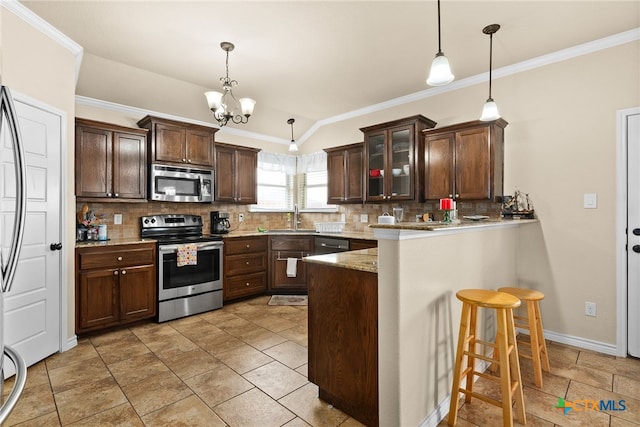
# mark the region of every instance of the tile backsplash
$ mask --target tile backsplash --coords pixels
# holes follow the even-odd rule
[[[147,215],[177,213],[199,215],[203,217],[205,234],[210,231],[209,213],[213,211],[228,212],[230,215],[231,231],[256,231],[258,227],[269,229],[287,229],[287,213],[282,212],[276,213],[250,212],[248,205],[154,202],[140,203],[106,203],[76,202],[76,212],[80,212],[85,203],[98,219],[104,214],[109,238],[136,238],[140,236],[140,217]],[[404,222],[415,222],[417,214],[432,213],[436,221],[442,219],[442,212],[438,210],[438,203],[399,202],[380,204],[358,204],[340,205],[336,213],[300,213],[301,229],[315,229],[315,222],[339,222],[343,213],[346,221],[344,231],[355,232],[370,232],[368,225],[377,222],[377,217],[385,212],[391,215],[393,207],[402,207],[404,211]],[[487,215],[491,217],[499,217],[502,204],[485,201],[478,202],[458,202],[458,215]],[[122,214],[122,225],[114,225],[114,214]],[[237,219],[240,213],[244,213],[244,221],[240,224]],[[368,222],[361,222],[361,215],[368,215]]]

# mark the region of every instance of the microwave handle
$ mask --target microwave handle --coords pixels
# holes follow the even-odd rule
[[[200,176],[199,179],[199,189],[198,200],[201,201],[202,201],[203,195],[203,185],[204,185],[202,176]]]

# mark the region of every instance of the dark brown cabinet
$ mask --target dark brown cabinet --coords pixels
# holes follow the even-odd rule
[[[267,287],[267,253],[268,249],[267,236],[260,236],[256,237],[242,237],[225,239],[224,249],[225,253],[224,262],[224,279],[223,292],[225,301],[254,295],[258,295],[266,291]]]
[[[156,243],[137,244],[76,248],[76,333],[80,334],[153,317],[156,315],[157,300],[156,275]]]
[[[215,173],[216,177],[215,188],[215,195],[214,200],[217,202],[227,202],[243,204],[253,204],[257,203],[257,157],[258,149],[249,148],[217,143],[215,147],[216,159]]]
[[[419,196],[419,170],[418,153],[419,143],[422,130],[436,126],[435,122],[421,115],[410,117],[359,129],[364,133],[364,156],[365,202],[388,202],[402,200],[417,200]]]
[[[307,264],[301,259],[312,254],[314,246],[314,236],[270,236],[269,243],[269,253],[270,261],[269,268],[270,276],[269,291],[272,293],[307,293],[307,274],[306,272]],[[289,259],[296,259],[296,265],[295,274],[290,277],[287,273],[287,265]]]
[[[377,241],[375,240],[359,239],[350,239],[350,244],[349,249],[352,251],[364,249],[377,248]]]
[[[149,150],[151,163],[158,163],[188,165],[210,168],[214,167],[214,136],[218,129],[201,126],[154,117],[146,116],[138,122],[139,127],[149,129]]]
[[[501,119],[489,122],[475,121],[424,131],[424,200],[434,200],[451,197],[460,200],[484,200],[499,201],[503,194],[504,132],[507,122]]]
[[[354,203],[358,203],[363,201],[363,143],[358,143],[349,145],[326,149],[327,155],[328,186],[327,199],[327,204]]]
[[[146,169],[146,130],[129,128],[91,120],[77,118],[75,126],[75,193],[79,201],[87,200],[104,202],[119,201],[142,201],[146,199],[147,176]]]

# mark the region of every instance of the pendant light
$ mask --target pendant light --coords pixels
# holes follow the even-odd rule
[[[492,79],[492,42],[493,34],[497,32],[500,28],[500,25],[496,24],[492,24],[487,26],[482,30],[484,34],[488,34],[490,37],[490,50],[489,73],[489,97],[484,105],[480,119],[482,121],[491,121],[500,118],[500,116],[497,105],[493,99],[491,95]]]
[[[288,150],[291,152],[295,152],[298,151],[298,147],[296,142],[294,138],[293,129],[293,124],[295,121],[294,117],[287,120],[287,122],[291,127],[291,139]]]
[[[441,86],[450,83],[455,78],[451,71],[448,59],[444,55],[441,49],[441,40],[440,17],[440,0],[437,1],[438,13],[438,51],[432,63],[429,76],[426,81],[427,84],[431,86]]]

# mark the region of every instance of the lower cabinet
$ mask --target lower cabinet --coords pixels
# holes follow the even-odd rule
[[[306,265],[301,259],[312,254],[314,245],[314,236],[270,236],[269,249],[270,264],[269,265],[270,278],[269,289],[270,293],[307,293],[307,280]],[[290,260],[295,260],[295,268],[291,268],[289,272],[287,271]]]
[[[350,239],[350,244],[349,249],[352,251],[364,249],[377,248],[377,241],[375,240],[361,239]]]
[[[261,294],[265,292],[267,288],[267,236],[252,237],[241,237],[225,239],[224,250],[225,250],[224,263],[224,280],[223,289],[224,301],[227,301],[248,296]]]
[[[157,308],[156,253],[156,243],[145,243],[141,244],[119,245],[76,248],[76,334],[91,332],[148,318],[155,317]]]

